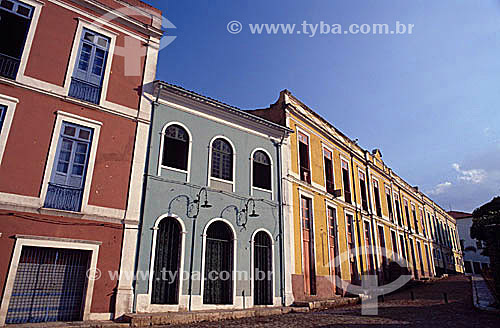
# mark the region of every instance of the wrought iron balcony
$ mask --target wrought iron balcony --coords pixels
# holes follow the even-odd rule
[[[72,78],[69,92],[69,96],[78,99],[96,104],[98,104],[100,99],[101,87],[94,85],[80,79]]]
[[[20,62],[20,59],[5,55],[0,53],[0,76],[11,79],[15,80],[18,70]]]
[[[44,207],[77,212],[80,211],[83,191],[83,188],[77,188],[49,183],[46,197]]]

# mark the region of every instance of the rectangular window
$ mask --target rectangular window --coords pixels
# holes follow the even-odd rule
[[[351,203],[351,195],[350,186],[349,171],[349,167],[347,162],[343,160],[341,160],[342,172],[343,185],[344,197],[345,202],[350,203]]]
[[[422,210],[420,209],[419,211],[420,217],[422,228],[422,232],[424,236],[426,236],[427,228],[426,229],[425,215],[424,215]]]
[[[337,226],[336,209],[332,207],[328,206],[327,209],[328,232],[329,242],[329,253],[330,267],[332,275],[336,275],[340,276],[340,261],[338,261],[338,250],[337,237],[338,239],[337,230]]]
[[[299,147],[299,155],[300,175],[300,179],[308,183],[311,183],[311,178],[309,158],[309,137],[304,134],[298,131]]]
[[[381,203],[380,196],[379,185],[377,180],[373,180],[374,195],[376,211],[377,216],[382,217]]]
[[[394,219],[393,208],[392,200],[391,196],[391,192],[390,188],[386,187],[385,189],[386,195],[387,204],[389,216],[390,221],[393,222]]]
[[[4,123],[7,108],[8,107],[0,105],[0,133],[1,133],[3,125],[3,121]]]
[[[63,122],[61,129],[51,176],[45,201],[44,207],[72,211],[80,211],[85,179],[93,132],[93,130],[79,125]]]
[[[401,211],[399,199],[398,195],[395,195],[395,201],[396,211],[398,223],[399,226],[402,226],[402,222]]]
[[[362,209],[366,211],[368,211],[368,204],[366,187],[365,176],[363,172],[357,172],[359,173],[360,189],[362,205]]]
[[[411,230],[410,219],[409,209],[408,205],[408,201],[406,200],[404,200],[404,204],[406,220],[406,224],[409,230]]]
[[[328,193],[333,194],[335,189],[334,186],[334,178],[333,163],[333,159],[332,152],[324,148],[323,150],[325,175],[326,187]]]
[[[359,278],[357,266],[357,260],[356,251],[355,238],[354,231],[353,216],[347,213],[347,230],[346,228],[347,236],[347,248],[349,252],[349,258],[351,277],[351,282],[357,282]]]
[[[11,79],[15,79],[16,77],[24,48],[34,9],[33,7],[16,0],[0,0],[0,31],[3,31],[0,34],[0,76]]]
[[[365,249],[367,257],[367,262],[368,272],[371,274],[375,273],[374,272],[374,264],[372,248],[372,244],[370,227],[370,223],[368,222],[364,222],[364,229],[365,245]]]
[[[403,252],[401,252],[404,259],[407,260],[406,245],[404,237],[401,235],[400,234],[400,239],[401,251]]]
[[[398,248],[397,237],[395,232],[391,230],[392,251],[393,249],[393,259],[398,259],[399,255]]]
[[[382,269],[384,277],[388,276],[387,275],[386,268],[387,270],[387,260],[386,247],[384,231],[384,227],[382,226],[378,226],[378,237],[379,241],[380,251],[382,258]]]
[[[77,57],[70,85],[69,96],[82,100],[97,104],[99,103],[104,73],[108,54],[110,39],[102,35],[84,28],[83,30]]]
[[[412,214],[414,222],[415,230],[418,235],[419,232],[419,228],[418,221],[416,213],[416,210],[414,205],[411,205],[412,210]]]

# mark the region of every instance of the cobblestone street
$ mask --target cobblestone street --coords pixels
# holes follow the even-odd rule
[[[430,327],[436,328],[453,327],[500,327],[500,318],[499,314],[477,311],[472,304],[472,293],[469,278],[462,276],[454,276],[426,285],[407,289],[385,297],[385,301],[379,304],[379,316],[361,316],[361,306],[357,305],[336,309],[304,313],[292,313],[279,316],[263,317],[255,317],[246,319],[221,321],[216,323],[210,322],[188,325],[192,327],[298,327],[304,328],[309,327],[377,327],[381,326]],[[447,293],[449,303],[445,304],[442,293]],[[415,300],[411,300],[410,291],[414,292]],[[175,326],[180,328],[189,326]]]

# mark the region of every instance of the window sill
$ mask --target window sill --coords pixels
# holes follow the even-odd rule
[[[261,188],[252,186],[253,191],[254,190],[270,193],[272,193],[272,190],[268,189]]]
[[[71,211],[58,209],[52,208],[42,207],[38,209],[41,214],[60,216],[67,216],[75,218],[82,218],[85,214],[82,212]]]
[[[160,165],[160,169],[163,169],[177,172],[187,174],[189,174],[189,171],[176,168],[162,165]],[[160,175],[161,177],[161,173],[160,171]]]

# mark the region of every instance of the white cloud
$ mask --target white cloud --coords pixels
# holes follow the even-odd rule
[[[452,166],[459,174],[458,179],[463,181],[470,182],[476,184],[482,183],[485,179],[487,175],[485,170],[481,169],[475,169],[465,170],[461,169],[459,164],[453,162]]]
[[[452,186],[452,183],[448,181],[446,182],[441,183],[437,185],[436,186],[436,187],[429,191],[428,190],[428,194],[433,195],[438,195],[443,193],[447,190]]]

